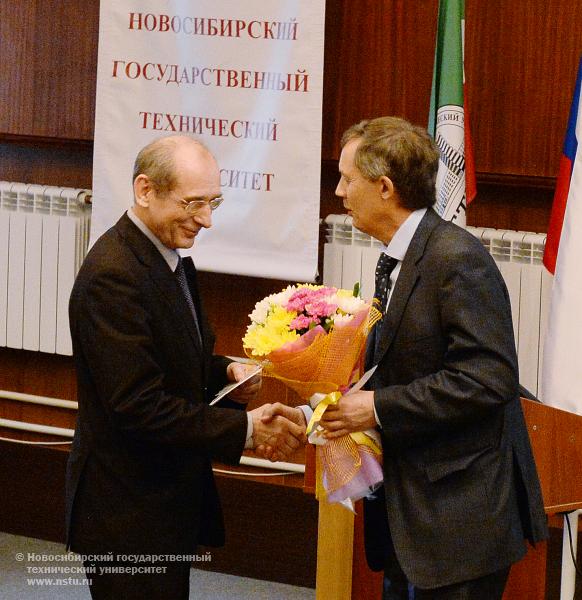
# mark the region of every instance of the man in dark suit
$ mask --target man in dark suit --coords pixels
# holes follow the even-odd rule
[[[367,560],[373,569],[386,571],[385,599],[406,600],[413,585],[415,600],[501,599],[511,564],[521,559],[526,551],[525,538],[535,543],[548,535],[538,479],[518,395],[518,372],[508,294],[499,270],[478,240],[464,230],[440,218],[433,210],[439,151],[426,131],[399,118],[380,118],[354,125],[344,134],[339,166],[341,177],[336,190],[356,226],[385,245],[377,270],[377,295],[383,302],[384,316],[372,333],[368,350],[368,367],[379,365],[367,389],[341,399],[337,407],[328,407],[322,421],[329,438],[377,426],[382,434],[384,482],[375,499],[365,500],[365,529]]]
[[[217,162],[205,147],[187,136],[160,138],[143,149],[137,157],[134,170],[134,204],[122,218],[94,244],[79,273],[70,299],[70,321],[78,383],[79,416],[67,473],[67,543],[73,550],[89,557],[85,562],[93,598],[188,599],[190,565],[198,544],[221,546],[224,541],[223,520],[211,467],[211,458],[237,464],[244,447],[270,448],[282,457],[297,448],[305,430],[281,417],[262,422],[263,407],[245,413],[245,405],[257,392],[261,381],[256,378],[240,386],[227,401],[211,407],[208,403],[227,382],[240,380],[245,374],[245,366],[213,354],[214,339],[198,294],[195,268],[190,258],[182,259],[175,250],[191,247],[200,229],[211,227],[211,212],[222,202]]]

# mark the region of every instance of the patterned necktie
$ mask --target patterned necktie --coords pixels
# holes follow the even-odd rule
[[[176,277],[192,314],[195,323],[196,329],[200,343],[202,344],[202,339],[199,326],[196,309],[193,300],[188,284],[182,258],[180,256],[175,272]]]
[[[374,297],[378,300],[379,304],[378,308],[384,316],[386,309],[387,300],[392,283],[390,279],[390,276],[398,261],[397,259],[393,258],[382,252],[378,260],[375,273],[375,290]]]

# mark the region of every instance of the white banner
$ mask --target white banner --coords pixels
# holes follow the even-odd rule
[[[174,133],[191,133],[209,147],[219,162],[224,203],[213,215],[213,228],[200,232],[192,252],[198,269],[301,281],[312,280],[316,274],[319,220],[324,22],[324,0],[246,0],[242,2],[219,0],[190,2],[175,0],[101,0],[93,179],[92,242],[114,223],[133,202],[131,181],[133,162],[138,151],[154,138]]]

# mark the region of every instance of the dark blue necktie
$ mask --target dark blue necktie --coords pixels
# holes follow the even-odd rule
[[[397,259],[393,258],[382,252],[378,260],[375,273],[375,291],[374,296],[378,303],[378,308],[384,316],[386,309],[387,300],[392,284],[390,276],[398,261]]]
[[[368,346],[368,352],[366,360],[367,368],[376,363],[376,354],[380,339],[380,334],[379,330],[384,320],[388,296],[392,285],[390,276],[398,261],[397,259],[393,258],[382,252],[378,260],[375,273],[375,290],[374,297],[377,302],[377,308],[382,312],[382,317],[376,324],[371,335],[372,336]]]
[[[176,277],[178,281],[187,303],[191,311],[195,323],[196,329],[200,343],[202,344],[202,339],[196,310],[187,280],[182,257],[180,257],[175,272]]]

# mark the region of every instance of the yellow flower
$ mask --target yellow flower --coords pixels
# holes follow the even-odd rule
[[[309,289],[316,290],[323,288],[325,286],[316,284],[305,283],[303,284],[297,284],[297,289],[305,288]]]
[[[296,313],[288,311],[280,306],[273,306],[270,311],[264,324],[253,323],[247,328],[247,332],[243,340],[243,346],[251,351],[254,356],[264,356],[284,345],[285,343],[295,341],[299,336],[296,331],[291,331],[288,326],[296,316]]]
[[[274,305],[271,310],[267,318],[265,325],[267,327],[280,328],[288,326],[291,322],[298,314],[294,311],[288,311],[284,308],[282,306]]]
[[[347,298],[354,297],[353,295],[353,291],[351,290],[342,289],[338,289],[336,293],[339,298]]]

